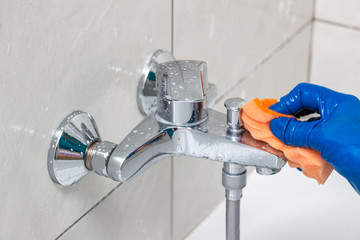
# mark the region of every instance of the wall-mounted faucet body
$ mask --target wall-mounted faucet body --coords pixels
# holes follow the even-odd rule
[[[216,93],[215,86],[208,83],[206,63],[199,61],[171,61],[156,65],[156,69],[150,69],[151,74],[156,71],[156,84],[157,104],[156,111],[150,114],[141,122],[118,144],[105,141],[101,141],[94,121],[88,114],[77,111],[68,116],[60,125],[55,133],[49,150],[48,163],[50,175],[54,181],[62,185],[70,185],[75,183],[90,170],[117,181],[123,182],[128,181],[160,160],[167,157],[182,155],[208,159],[223,162],[235,163],[244,166],[254,166],[260,169],[270,169],[264,173],[274,173],[284,166],[285,161],[277,156],[245,144],[242,137],[243,129],[239,127],[237,141],[232,141],[233,134],[229,129],[228,125],[231,118],[239,118],[238,112],[231,115],[231,111],[226,115],[209,108],[209,103],[213,103]],[[81,176],[76,176],[78,170]]]

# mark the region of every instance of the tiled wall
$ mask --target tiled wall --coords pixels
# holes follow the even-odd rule
[[[360,69],[359,65],[360,61],[360,2],[356,0],[317,0],[316,11],[316,17],[314,27],[312,61],[311,82],[323,85],[337,90],[343,92],[354,94],[360,97]]]
[[[178,0],[144,1],[69,1],[55,2],[42,0],[25,2],[14,0],[0,1],[0,144],[3,155],[0,165],[0,239],[109,239],[182,239],[223,199],[223,190],[221,186],[221,164],[198,159],[176,158],[172,161],[165,160],[131,182],[119,186],[116,182],[91,174],[74,187],[62,188],[53,184],[48,176],[46,165],[47,150],[53,131],[64,116],[75,109],[80,109],[91,113],[96,120],[103,139],[118,142],[143,118],[137,110],[135,95],[138,76],[146,55],[157,48],[172,49],[177,58],[200,59],[208,62],[209,81],[218,85],[218,99],[216,109],[221,110],[224,99],[233,96],[271,96],[278,97],[299,81],[305,81],[307,76],[308,38],[303,36],[311,24],[313,1],[272,0],[268,1],[182,1]],[[294,39],[304,42],[304,51],[291,54],[289,58],[301,59],[300,64],[291,64],[291,60],[265,71],[262,67],[271,60],[276,61],[276,55]],[[272,72],[276,72],[280,77],[272,80]],[[228,92],[236,87],[239,91]]]

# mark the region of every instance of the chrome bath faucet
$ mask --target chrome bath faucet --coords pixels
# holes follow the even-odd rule
[[[226,194],[229,204],[229,210],[233,211],[231,205],[238,209],[240,199],[242,195],[241,189],[246,186],[246,173],[245,166],[253,166],[257,168],[258,173],[267,175],[276,173],[285,165],[285,161],[277,156],[254,147],[250,146],[243,140],[245,131],[242,127],[239,111],[243,103],[241,99],[235,98],[226,100],[227,115],[209,108],[214,104],[216,96],[216,87],[207,81],[207,67],[205,62],[197,61],[175,61],[171,54],[162,50],[158,50],[148,59],[139,82],[137,99],[140,111],[147,116],[118,144],[101,140],[94,120],[89,114],[79,111],[73,112],[65,118],[56,131],[50,145],[48,156],[48,170],[53,181],[64,186],[69,186],[74,184],[91,171],[119,182],[127,182],[159,161],[172,156],[188,156],[224,162],[223,177],[223,185],[227,189]],[[236,227],[239,222],[229,221],[228,239],[238,239]]]

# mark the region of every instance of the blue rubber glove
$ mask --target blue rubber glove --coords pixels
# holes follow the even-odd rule
[[[269,108],[280,113],[292,115],[297,117],[312,112],[316,112],[320,114],[321,118],[314,121],[299,121],[294,118],[289,118],[283,117],[275,119],[270,123],[270,127],[273,134],[287,145],[312,148],[320,152],[323,159],[330,163],[338,173],[345,177],[359,194],[360,186],[360,100],[354,96],[340,93],[320,86],[305,83],[301,83],[294,88],[290,93],[281,98],[279,102]]]

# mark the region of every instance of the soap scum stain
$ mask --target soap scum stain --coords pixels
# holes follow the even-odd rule
[[[210,19],[210,24],[209,37],[210,41],[212,39],[214,35],[215,21],[215,17],[213,14]]]
[[[108,63],[107,68],[109,69],[116,72],[121,72],[122,70],[122,68],[120,67],[114,66],[110,66]]]
[[[3,132],[6,132],[18,134],[24,133],[28,135],[33,136],[39,137],[43,139],[47,139],[49,137],[45,134],[39,133],[40,132],[35,132],[35,130],[31,128],[29,128],[17,123],[14,123],[7,127],[3,126],[2,128]],[[52,134],[51,132],[50,135]]]
[[[116,40],[118,40],[119,39],[118,34],[118,30],[116,26],[113,28],[114,34],[115,41]]]
[[[9,56],[11,52],[12,45],[13,44],[9,43],[7,49],[6,56]]]

